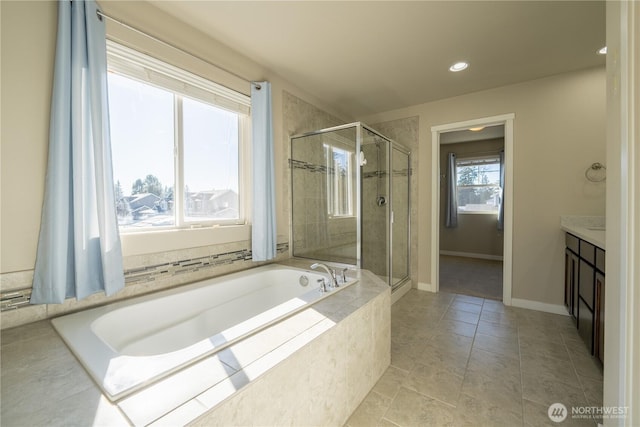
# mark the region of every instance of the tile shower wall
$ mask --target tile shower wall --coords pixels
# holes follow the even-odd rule
[[[311,253],[327,247],[331,242],[336,243],[339,239],[350,240],[347,234],[353,227],[352,223],[356,219],[331,221],[330,226],[325,215],[327,208],[326,185],[324,181],[326,177],[326,167],[324,159],[324,153],[321,142],[308,144],[310,153],[304,156],[307,160],[303,162],[290,162],[289,136],[318,130],[343,124],[347,122],[320,109],[285,91],[283,91],[283,134],[285,138],[286,165],[283,169],[284,177],[284,191],[285,200],[291,200],[290,189],[291,179],[293,175],[293,184],[296,188],[296,194],[305,194],[304,198],[295,200],[296,204],[293,208],[295,212],[304,212],[305,221],[297,221],[290,226],[294,229],[294,235],[299,239],[296,243],[296,248],[305,248],[306,252]],[[289,203],[285,207],[287,217],[291,219]]]
[[[418,175],[418,170],[419,166],[417,161],[419,149],[419,116],[405,118],[386,122],[371,124],[369,125],[382,134],[403,145],[411,151],[411,156],[410,197],[413,202],[410,206],[410,220],[411,258],[410,262],[411,268],[411,279],[414,284],[418,282],[418,238],[417,231],[418,205],[417,201]]]

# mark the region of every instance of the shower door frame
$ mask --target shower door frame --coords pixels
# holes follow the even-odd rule
[[[356,185],[356,229],[356,267],[362,268],[362,174],[360,160],[360,155],[362,147],[362,128],[388,141],[387,152],[387,164],[389,171],[389,190],[390,202],[389,207],[390,217],[386,224],[387,230],[387,244],[389,250],[387,260],[387,284],[393,289],[397,289],[409,280],[411,276],[411,191],[410,183],[411,169],[411,152],[402,145],[365,124],[361,122],[353,122],[345,124],[289,136],[289,159],[290,175],[289,179],[290,205],[289,236],[293,239],[293,172],[291,168],[293,155],[293,139],[308,137],[352,128],[356,128],[356,182],[360,185]],[[407,222],[407,241],[408,245],[407,252],[407,273],[394,287],[392,280],[393,238],[392,215],[393,192],[392,185],[392,157],[394,147],[407,155],[409,170],[407,203],[408,207]],[[295,258],[293,251],[293,244],[290,244],[289,251],[290,257]],[[355,264],[343,264],[334,262],[333,264],[350,265]]]

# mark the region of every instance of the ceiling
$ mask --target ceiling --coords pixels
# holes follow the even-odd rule
[[[198,29],[278,74],[290,82],[316,96],[342,113],[358,118],[371,114],[566,72],[604,65],[606,59],[595,51],[605,44],[605,1],[256,1],[150,1],[157,7]],[[457,73],[448,72],[449,65],[461,60],[471,63],[467,70]]]

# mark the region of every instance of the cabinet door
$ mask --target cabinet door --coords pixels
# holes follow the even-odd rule
[[[577,320],[578,316],[578,294],[579,288],[578,279],[579,259],[577,255],[571,252],[571,277],[572,279],[571,284],[573,291],[573,296],[571,304],[571,313],[573,318]]]
[[[594,325],[595,329],[594,346],[595,346],[594,353],[603,364],[604,362],[604,317],[605,295],[605,276],[597,271],[595,276],[596,296],[595,320]]]
[[[592,266],[582,259],[580,259],[579,264],[579,294],[580,296],[591,310],[595,309],[594,308],[594,280],[595,270],[593,266]]]
[[[570,250],[566,248],[565,253],[565,288],[564,303],[569,313],[573,315],[572,305],[573,291],[572,281],[573,279],[571,261],[571,256],[572,254]]]
[[[592,310],[588,307],[581,297],[578,300],[578,311],[579,315],[578,320],[578,330],[579,334],[582,338],[586,345],[590,353],[593,354],[593,314]]]

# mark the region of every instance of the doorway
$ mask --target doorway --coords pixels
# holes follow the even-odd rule
[[[513,114],[509,114],[436,126],[432,127],[432,206],[438,206],[432,217],[431,276],[434,291],[450,291],[477,296],[501,299],[505,305],[511,305],[511,295],[513,200]],[[455,179],[457,184],[456,163],[464,175],[461,183],[466,185],[460,188],[462,192],[461,209],[453,218],[460,226],[440,227],[447,222],[447,208],[441,204],[446,195],[447,168],[441,165],[443,155],[448,163],[453,162],[453,173],[449,180]],[[501,230],[497,230],[496,214],[480,213],[481,210],[496,209],[496,190],[489,187],[482,187],[482,183],[494,181],[496,162],[501,162],[503,166],[501,201],[503,212]],[[463,243],[464,237],[459,231],[471,228],[478,232],[477,223],[488,222],[489,217],[494,219],[495,231],[485,227],[482,235],[476,235],[469,244]],[[474,278],[476,288],[464,288],[465,276]],[[449,157],[448,152],[462,152],[458,159]],[[470,128],[483,128],[471,137]],[[479,169],[486,172],[484,178],[478,176]],[[490,285],[501,284],[500,290]],[[487,167],[481,167],[483,162]]]

